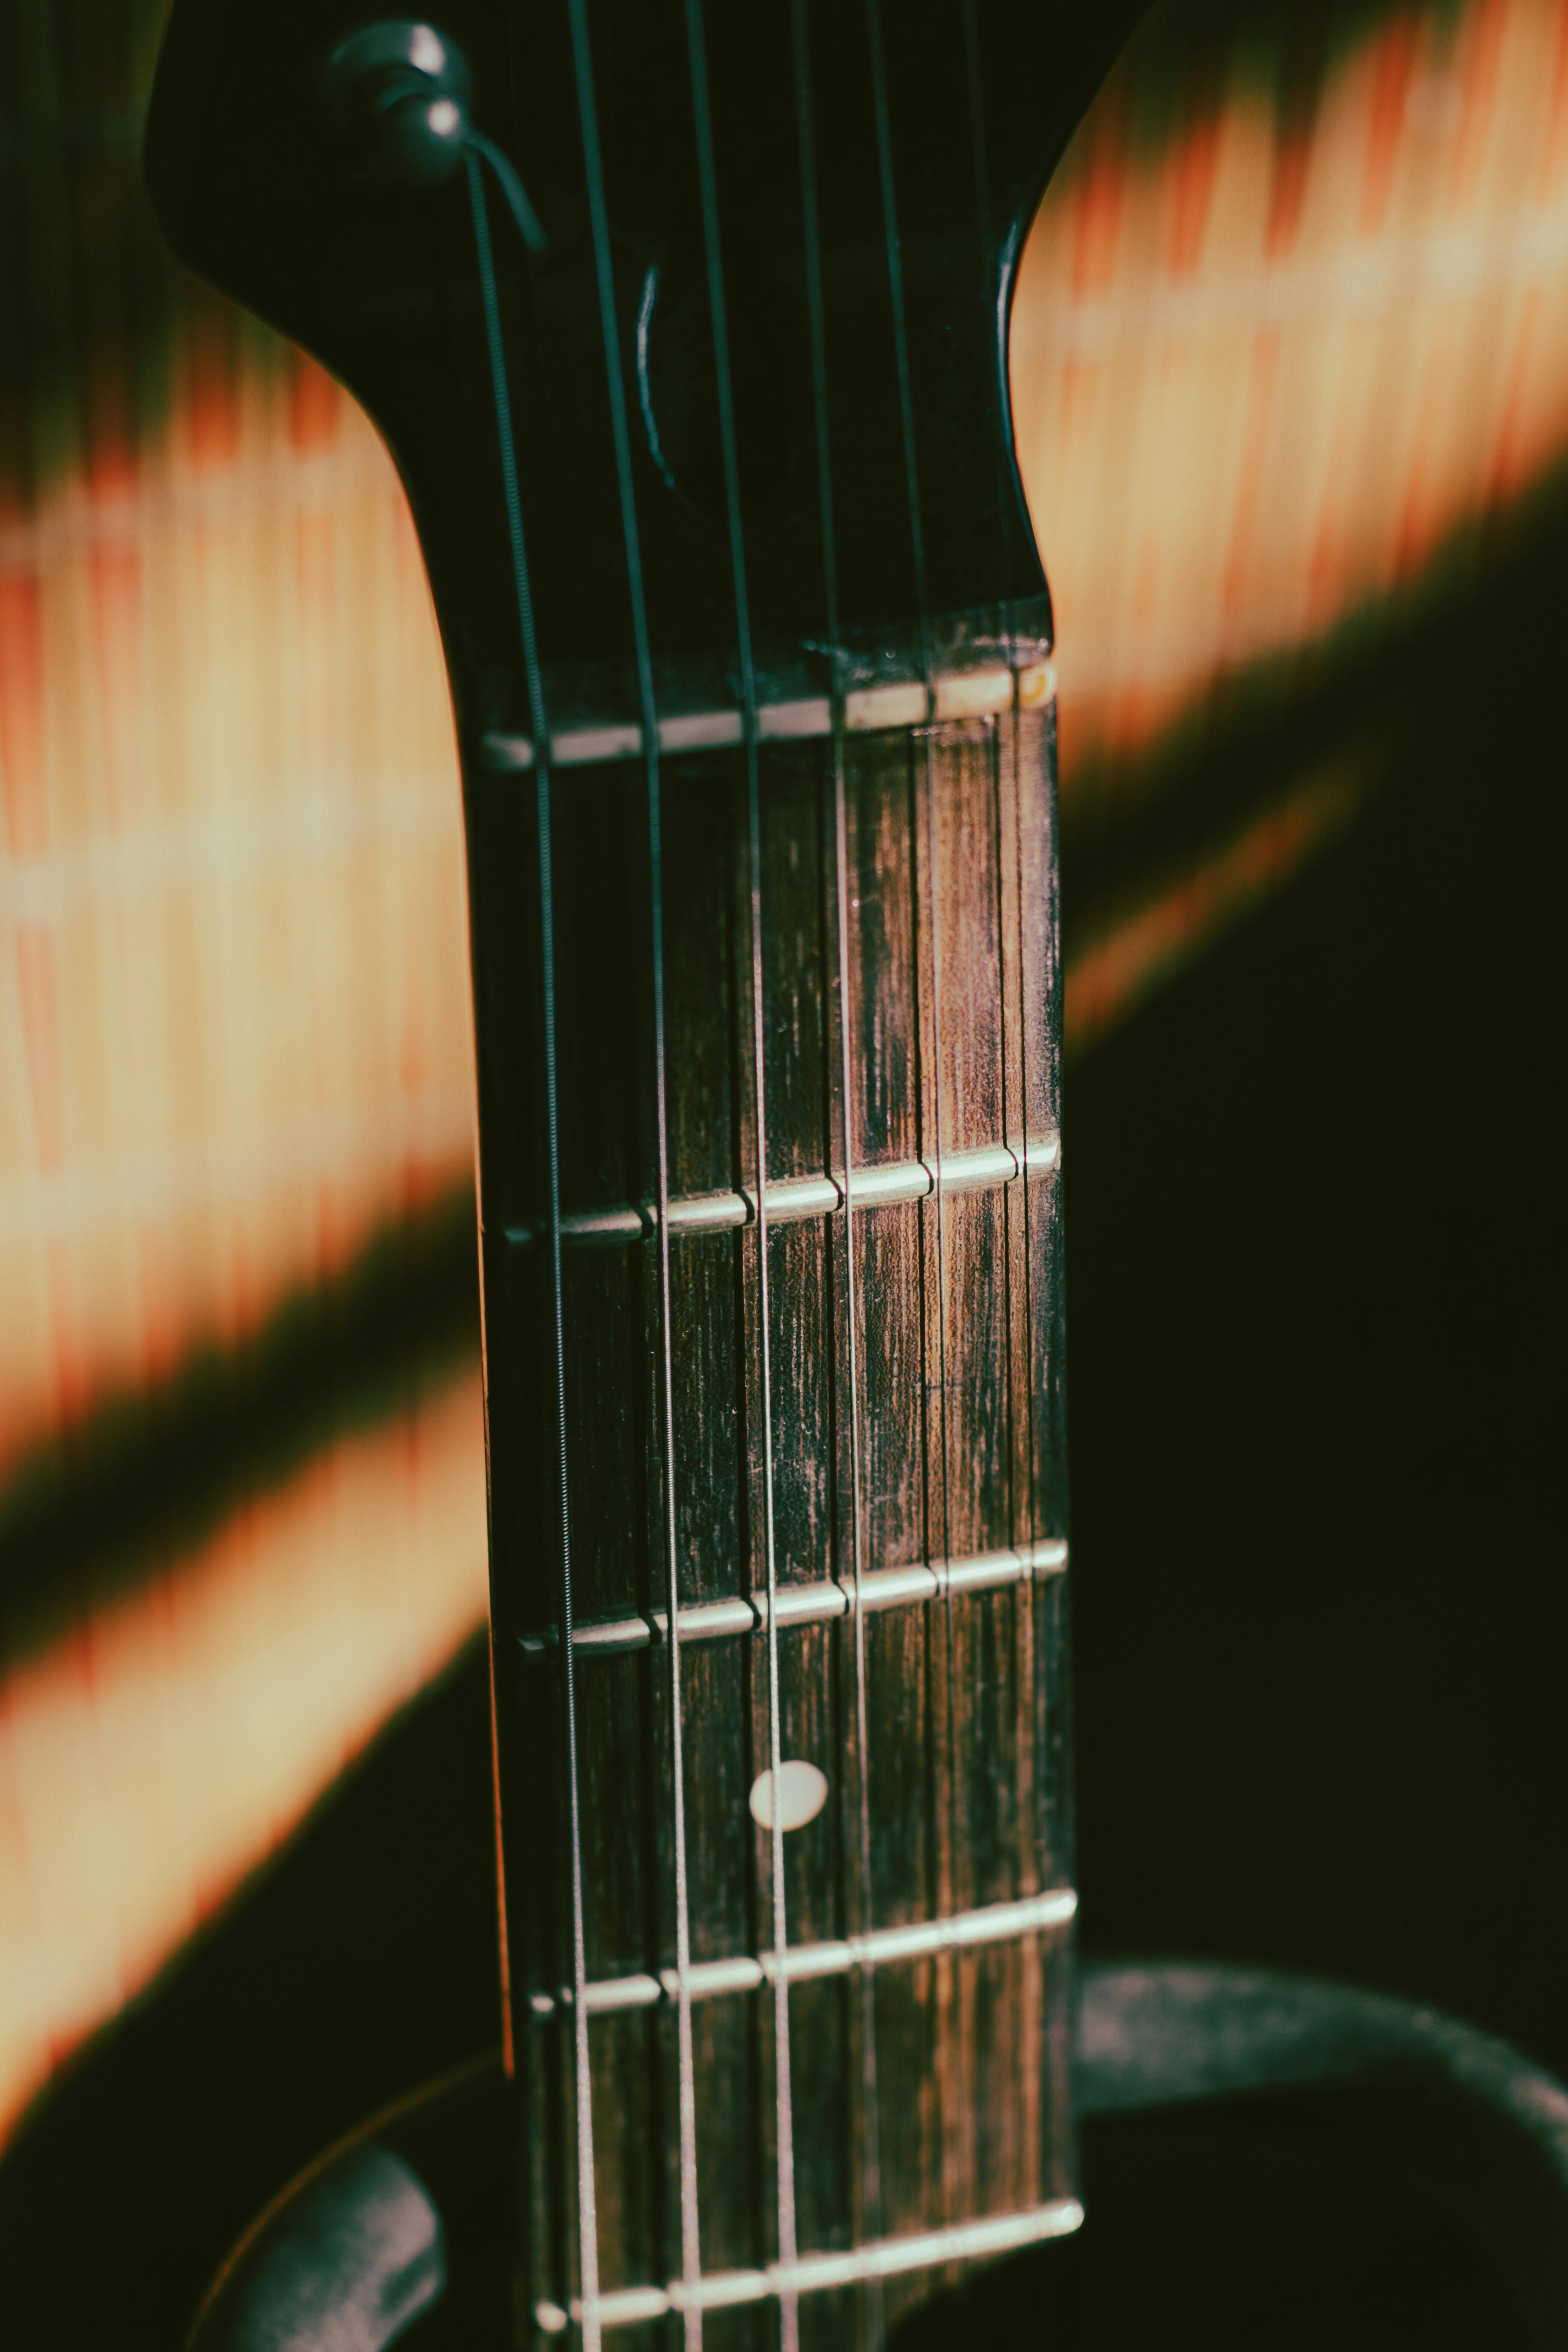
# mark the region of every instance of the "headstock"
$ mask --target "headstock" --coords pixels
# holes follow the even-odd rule
[[[541,651],[552,674],[615,667],[629,649],[626,580],[584,155],[582,78],[568,1],[454,0],[432,27],[308,0],[250,12],[210,0],[178,0],[160,69],[147,142],[149,180],[163,223],[182,257],[305,345],[353,391],[383,428],[409,487],[436,592],[462,719],[521,725],[506,537],[461,137],[470,125],[526,191],[542,249],[529,250],[511,205],[493,201],[493,242]],[[796,3],[700,12],[752,618],[761,664],[788,670],[805,647],[1041,594],[1043,585],[1012,462],[1005,349],[1014,261],[1034,200],[1133,14],[1037,9],[1019,0],[913,0],[864,10]],[[652,652],[658,662],[726,666],[735,636],[688,11],[675,0],[609,0],[585,13]],[[822,457],[830,470],[835,600],[825,590]],[[814,379],[813,292],[820,294],[819,382]]]

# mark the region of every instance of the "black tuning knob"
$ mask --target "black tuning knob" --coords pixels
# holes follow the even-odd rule
[[[471,139],[469,68],[463,54],[449,38],[425,22],[387,20],[362,28],[333,49],[322,75],[322,100],[354,176],[431,188],[453,177]]]
[[[480,158],[495,177],[526,247],[536,256],[545,251],[545,236],[516,170],[503,150],[474,127],[471,117],[471,81],[467,58],[449,38],[422,21],[396,20],[375,23],[349,37],[332,51],[321,74],[321,93],[323,106],[353,176],[416,188],[434,188],[453,178],[467,155],[475,173]]]

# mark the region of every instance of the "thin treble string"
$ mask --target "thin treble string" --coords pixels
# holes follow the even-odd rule
[[[571,1886],[580,2278],[584,2352],[598,2352],[601,2339],[593,2128],[585,1992],[586,1972],[573,1623],[557,1070],[549,734],[527,560],[500,314],[479,160],[471,151],[465,157],[484,319],[519,626],[534,748],[540,893],[549,1224],[559,1483],[562,1588],[561,1633],[566,1704],[568,1807],[571,1843]]]
[[[712,339],[744,728],[751,928],[751,975],[758,1249],[758,1318],[760,1326],[764,1553],[766,1585],[773,1948],[777,1965],[773,1970],[778,2258],[790,2266],[797,2257],[787,1983],[783,1962],[787,1943],[780,1790],[781,1745],[772,1433],[766,1150],[760,780],[756,697],[743,538],[737,441],[721,241],[717,180],[701,0],[685,0],[685,16]],[[798,2352],[797,2297],[786,2288],[781,2294],[782,2352]]]
[[[902,449],[917,604],[920,660],[929,702],[931,694],[930,619],[915,436],[911,372],[898,217],[885,53],[879,0],[866,0],[886,255],[894,331]],[[949,1514],[945,1221],[942,1122],[942,1083],[938,796],[934,737],[929,728],[924,734],[928,839],[932,1038],[931,1134],[937,1243],[937,1285],[941,1545],[943,1560],[952,1558]],[[952,1586],[944,1580],[947,1713],[949,1853],[953,1853],[955,1745]]]
[[[873,100],[887,267],[893,322],[902,452],[916,595],[920,656],[923,673],[929,685],[929,612],[923,528],[918,482],[912,393],[906,308],[898,221],[885,55],[879,0],[865,0],[873,86]]]
[[[990,269],[994,260],[989,158],[985,121],[979,26],[974,0],[962,0],[971,146],[974,182],[977,238],[983,272]],[[1002,544],[998,550],[998,577],[1005,580],[1009,487],[1005,450],[999,439],[994,446],[995,505]],[[1014,635],[1012,602],[1004,598],[1001,608],[1010,646]]]
[[[1023,802],[1020,768],[1019,716],[1015,708],[1010,730],[1016,838],[1019,988],[1016,1058],[1019,1096],[1014,1119],[1023,1166],[1019,1214],[1023,1230],[1023,1323],[1027,1375],[1023,1400],[1026,1468],[1022,1502],[1028,1544],[1037,1540],[1033,1381],[1032,1191],[1027,1164],[1029,1136],[1026,995],[1024,948]],[[983,268],[993,265],[994,247],[990,174],[979,27],[975,0],[963,0],[966,72],[977,221]],[[1001,822],[1001,743],[999,728],[995,753],[998,938],[1002,938],[1004,835]],[[1007,516],[1010,492],[1005,450],[999,439],[996,451],[996,496],[999,520]],[[1017,1433],[1009,1445],[1010,1521],[1016,1530],[1020,1514],[1016,1473]],[[1008,1139],[1007,1098],[1012,1069],[1006,1048],[1007,1003],[1003,990],[1003,1033],[1004,1139]],[[1035,1847],[1039,1848],[1039,1793],[1032,1769],[1029,1774]],[[1033,1585],[1026,1582],[1016,1589],[1016,1605],[1020,1616],[1033,1610]],[[1010,653],[1017,639],[1014,605],[1007,600],[1002,608]],[[1032,1738],[1033,1706],[1025,1712],[1025,1736]],[[1014,1300],[1009,1284],[1007,1306],[1010,1328]],[[1004,373],[1001,393],[1007,397],[1008,386]]]
[[[694,2068],[689,1979],[690,1948],[684,1794],[675,1459],[662,866],[662,814],[657,711],[594,74],[585,0],[569,0],[574,57],[646,759],[650,901],[650,951],[654,1059],[657,1217],[660,1312],[659,1366],[664,1481],[664,1534],[670,1719],[675,1899],[679,2162],[682,2281],[694,2290],[701,2272],[696,2141]],[[700,2352],[702,2337],[701,2309],[693,2295],[682,2305],[686,2352]]]
[[[851,1504],[852,1634],[855,1662],[861,1933],[868,1932],[873,1923],[868,1770],[868,1717],[862,1579],[863,1548],[854,1214],[847,792],[842,698],[837,672],[839,621],[823,289],[807,0],[792,0],[792,31],[827,635],[835,667],[832,695],[836,877],[835,882],[840,1057],[837,1075],[844,1153],[845,1270]],[[874,1991],[871,1971],[866,1967],[860,1976],[865,2236],[874,2241],[881,2235],[881,2187]],[[875,2345],[882,2336],[880,2283],[867,2283],[868,2336]]]
[[[1021,1208],[1024,1234],[1024,1307],[1026,1357],[1031,1371],[1026,1383],[1026,1517],[1028,1540],[1032,1546],[1040,1537],[1037,1466],[1033,1368],[1034,1287],[1032,1241],[1033,1188],[1028,1176],[1029,1119],[1029,1067],[1023,803],[1020,716],[1015,709],[1011,734],[1016,824],[1016,889],[1018,914],[1018,1087],[1017,1128],[1024,1161]],[[963,0],[966,69],[980,236],[984,264],[990,267],[994,253],[994,228],[979,25],[974,0]],[[997,444],[998,512],[1009,513],[1012,492],[1005,448]],[[1017,640],[1015,606],[1009,600],[1004,606],[1010,648]],[[1002,394],[1010,397],[1010,388],[1004,374]]]

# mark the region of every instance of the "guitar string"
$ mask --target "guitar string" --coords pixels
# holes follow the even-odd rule
[[[887,72],[879,0],[866,0],[886,258],[894,334],[901,442],[918,617],[921,668],[930,696],[931,668],[929,602],[913,411],[912,383],[899,227]],[[932,1061],[930,1086],[936,1246],[940,1538],[943,1560],[951,1558],[948,1471],[947,1272],[942,1116],[942,1069],[939,861],[940,835],[935,731],[924,730]],[[947,1853],[950,1874],[956,1865],[956,1728],[953,1664],[953,1601],[950,1584],[943,1591],[944,1672],[947,1764]]]
[[[656,721],[651,695],[651,665],[647,662],[646,625],[641,602],[640,562],[635,538],[635,510],[630,507],[629,447],[625,434],[625,415],[616,351],[607,337],[605,346],[613,409],[619,405],[622,414],[616,419],[625,536],[629,515],[632,533],[626,541],[638,638],[638,671],[644,698],[645,738],[649,745],[649,856],[653,895],[657,1120],[660,1212],[664,1411],[667,1451],[668,1546],[671,1622],[676,1612],[674,1489],[673,1489],[673,1391],[669,1342],[669,1269],[666,1208],[668,1172],[663,1034],[662,907]],[[559,1123],[555,1090],[552,887],[551,881],[550,792],[548,768],[542,759],[535,785],[541,860],[542,951],[544,964],[546,1098],[551,1164],[552,1285],[561,1457],[563,1631],[566,1636],[570,1801],[573,1837],[574,1973],[580,1984],[583,1971],[582,1872],[577,1801],[574,1691],[570,1638],[570,1504],[566,1486],[564,1329],[560,1262]],[[770,1383],[766,1353],[770,1341],[766,1309],[766,1211],[763,1175],[765,1171],[761,1023],[760,806],[755,777],[754,695],[748,697],[748,808],[752,888],[753,1026],[758,1101],[760,1245],[764,1400],[764,1486],[769,1586],[771,1748],[773,1768],[778,1772],[777,1657],[773,1626],[774,1559],[773,1543]],[[504,476],[508,476],[509,526],[536,742],[545,741],[542,691],[533,644],[531,615],[511,444],[498,309],[477,165],[468,162]],[[868,16],[872,19],[879,153],[883,177],[884,217],[897,332],[906,463],[921,636],[921,669],[930,680],[923,569],[910,398],[906,335],[886,103],[885,74],[876,0],[868,0]],[[936,921],[938,820],[931,748],[927,740],[928,824],[931,901],[933,1021],[938,1077],[932,1106],[937,1177],[940,1392],[943,1549],[948,1551],[947,1476],[949,1461],[946,1418],[945,1247],[942,1230],[940,1072],[941,1071],[940,960]],[[835,694],[836,792],[847,1242],[852,1213],[849,1180],[849,1047],[847,1028],[847,835],[840,714]],[[591,2331],[592,2297],[596,2294],[596,2253],[591,2260],[585,2246],[593,2227],[593,2138],[587,2095],[585,2031],[581,1999],[577,2001],[579,2159],[581,2175],[585,2160],[585,2195],[580,2180],[580,2212],[584,2225],[584,2284],[585,2341]],[[695,2235],[695,2147],[688,2145],[687,2112],[690,2111],[689,2002],[684,1996],[685,1956],[679,1950],[686,1917],[684,1886],[677,1898],[682,1928],[678,1930],[678,1974],[682,1980],[685,2032],[682,2055],[682,2247],[688,2276],[696,2274],[687,2241]],[[850,1354],[852,1483],[857,1634],[859,1629],[859,1480],[858,1460],[852,1254],[850,1276]],[[613,286],[607,296],[604,272],[608,264],[607,223],[604,221],[602,176],[596,185],[595,259],[600,274],[601,307],[610,337],[615,335]],[[586,146],[593,106],[591,82],[584,110],[582,70],[586,60],[586,30],[581,20],[581,0],[573,0],[573,29],[579,73],[579,103]],[[721,415],[721,430],[727,422],[726,487],[731,506],[732,556],[739,551],[738,469],[734,463],[732,419]],[[677,1761],[676,1802],[679,1817],[680,1803],[679,1644],[672,1643],[672,1714]],[[783,1949],[780,1824],[774,1823],[775,1934]],[[743,573],[736,569],[743,682],[750,670],[749,633],[745,625]],[[820,277],[815,286],[814,330],[819,347],[813,355],[819,404],[825,398],[825,379],[820,369]],[[862,1712],[858,1740],[862,1760],[862,1810],[864,1814],[864,1648],[858,1639],[858,1703]],[[831,487],[825,468],[825,549],[831,572]],[[684,1881],[684,1835],[677,1826],[677,1881]],[[731,392],[726,362],[721,370],[721,408],[728,409]],[[1034,1522],[1034,1445],[1029,1447],[1030,1527]],[[689,42],[696,17],[700,33],[700,6],[689,5],[687,13]],[[781,2130],[781,2252],[784,2232],[783,2158],[785,2132]],[[787,2071],[780,2073],[781,2113],[787,2113]],[[712,183],[710,147],[705,173],[705,215],[710,208],[707,202]],[[819,412],[819,452],[826,458],[825,415]],[[803,124],[803,159],[810,147],[809,122]],[[954,1749],[951,1735],[952,1690],[949,1672],[950,1769]],[[715,318],[716,352],[724,341],[718,314]],[[800,0],[796,0],[797,37],[804,34]],[[693,51],[694,96],[700,68]],[[784,2068],[787,2070],[787,2020],[784,2025]],[[815,188],[807,198],[815,226]],[[951,1593],[947,1604],[951,1666]],[[715,254],[710,249],[711,297]],[[695,2313],[688,2313],[688,2343]],[[689,2183],[693,2213],[688,2221]],[[809,80],[804,85],[809,107]],[[830,618],[829,638],[837,635]],[[589,173],[594,181],[597,157]]]
[[[682,2280],[692,2288],[701,2274],[693,2045],[689,1982],[690,1949],[680,1667],[676,1480],[663,903],[662,816],[658,720],[592,54],[585,0],[569,0],[571,33],[633,635],[643,738],[646,749],[659,1328],[658,1370],[664,1494],[662,1535],[669,1641],[666,1643],[669,1694],[677,1999],[677,2056]],[[702,2337],[701,2307],[691,2298],[682,2312],[685,2352],[700,2352]]]
[[[717,179],[701,0],[685,0],[685,18],[713,352],[744,730],[751,930],[751,978],[757,1218],[758,1305],[763,1486],[763,1537],[766,1587],[772,1895],[773,1949],[782,1958],[787,1944],[784,1870],[781,1739],[772,1428],[762,894],[761,808],[756,696],[742,523],[738,449],[722,264]],[[786,2266],[797,2258],[787,1980],[781,1967],[774,1981],[775,2145],[778,2260]],[[781,2352],[799,2352],[798,2298],[787,2289],[780,2296]]]
[[[579,2266],[584,2352],[599,2352],[597,2221],[585,1990],[586,1974],[573,1612],[557,1068],[549,732],[533,614],[499,299],[479,159],[471,151],[465,156],[521,643],[536,756],[535,807],[540,901],[549,1227],[560,1516],[562,1652],[565,1699],[574,1994],[573,2015],[577,2157]]]
[[[864,1555],[858,1387],[858,1300],[855,1257],[854,1148],[846,763],[838,646],[839,622],[822,268],[807,0],[792,0],[792,37],[827,637],[834,663],[833,733],[836,938],[839,1013],[837,1080],[843,1142],[844,1279],[850,1469],[851,1637],[854,1654],[860,1933],[869,1932],[874,1919],[870,1838],[868,1716],[862,1578]],[[863,2237],[873,2242],[882,2235],[879,2128],[874,1984],[868,1967],[860,1972]],[[883,2336],[883,2295],[879,2279],[865,2284],[866,2335],[874,2347]]]
[[[1038,1540],[1034,1381],[1033,1205],[1026,1196],[1020,1203],[1005,1202],[1002,1214],[1009,1225],[1016,1213],[1022,1225],[1022,1299],[1026,1374],[1023,1399],[1023,1441],[1026,1450],[1023,1508],[1026,1517],[1026,1543]],[[1016,866],[1018,1002],[1016,1057],[1019,1095],[1016,1121],[1026,1149],[1028,1131],[1028,1041],[1023,836],[1024,833],[1022,716],[1015,711],[1009,731]],[[963,0],[965,58],[977,218],[983,269],[992,267],[993,230],[984,79],[976,0]],[[1047,1874],[1041,1833],[1041,1793],[1032,1756],[1027,1769],[1036,1874],[1042,1885]],[[1000,531],[1005,539],[1011,491],[1006,450],[999,439],[996,451],[997,504]],[[1027,1614],[1030,1638],[1024,1654],[1034,1661],[1036,1597],[1015,1596],[1015,1623],[1021,1630]],[[998,896],[1001,913],[1004,837],[1000,820],[1001,758],[999,742],[996,765]],[[1032,1688],[1020,1710],[1020,1742],[1033,1746],[1036,1711]],[[1015,1431],[1010,1446],[1011,1518],[1016,1527],[1019,1509],[1016,1483],[1018,1435]],[[1007,394],[1005,340],[998,319],[998,359],[1004,397]],[[1011,1058],[1005,1051],[1006,991],[1003,989],[1004,1088],[1012,1076]],[[1017,636],[1016,610],[1009,601],[1003,609],[1009,641]],[[1007,1286],[1009,1325],[1013,1309],[1012,1283]],[[1005,568],[1005,547],[998,551]],[[1005,936],[999,919],[998,940]]]
[[[668,1480],[670,1611],[673,1618],[676,1606],[674,1580],[675,1530],[673,1507],[672,1380],[669,1360],[669,1277],[667,1225],[664,1215],[668,1178],[662,1023],[662,929],[659,893],[659,812],[658,806],[657,718],[652,707],[651,664],[648,662],[640,578],[640,560],[637,550],[635,509],[630,506],[629,447],[625,430],[625,411],[617,360],[613,288],[607,291],[604,274],[608,263],[607,221],[604,217],[602,176],[591,188],[591,207],[596,198],[595,261],[600,273],[602,323],[607,322],[605,353],[614,410],[620,409],[616,420],[617,466],[621,476],[624,533],[637,619],[633,623],[638,640],[639,685],[643,690],[645,730],[649,743],[650,866],[655,878],[654,936],[657,1054],[657,1095],[667,1445],[669,1445],[671,1476]],[[907,479],[910,504],[911,534],[916,551],[917,596],[921,614],[921,667],[929,678],[929,659],[926,657],[927,619],[912,433],[912,409],[910,401],[908,354],[895,211],[886,96],[886,81],[877,0],[867,0],[873,28],[873,56],[877,95],[879,162],[883,175],[884,221],[895,312]],[[560,1272],[558,1130],[554,1105],[552,895],[549,885],[549,856],[550,854],[548,772],[542,766],[539,782],[543,929],[544,932],[546,1020],[547,1094],[551,1134],[553,1265],[558,1390],[561,1406],[563,1577],[569,1581],[569,1516],[565,1505],[564,1338]],[[942,1231],[940,1092],[934,1097],[934,1148],[937,1171],[938,1266],[939,1266],[939,1347],[941,1351],[942,1483],[944,1551],[947,1549],[947,1473],[944,1253]],[[838,856],[839,949],[841,1003],[847,1010],[847,943],[845,899],[847,887],[846,817],[844,805],[841,715],[836,696],[836,838]],[[932,754],[928,742],[928,822],[930,830],[930,876],[931,888],[933,1025],[938,1062],[938,1086],[941,1067],[940,982],[938,977],[938,940],[936,936],[937,807],[931,771]],[[753,1015],[760,1014],[760,858],[758,843],[758,805],[755,786],[749,796],[753,906]],[[579,103],[586,148],[592,121],[592,90],[590,81],[585,107],[584,102],[584,65],[591,76],[591,60],[586,59],[586,29],[581,17],[582,0],[572,0],[574,43],[579,74]],[[513,525],[514,567],[518,572],[519,604],[526,636],[531,638],[531,616],[527,605],[527,584],[521,532],[521,510],[515,500],[515,475],[511,485],[508,520]],[[848,1104],[849,1104],[849,1044],[847,1024],[841,1020],[847,1181],[847,1226],[850,1213]],[[813,352],[816,391],[819,404],[825,400],[826,388],[820,352],[820,278],[815,278],[813,328],[817,349]],[[763,1129],[760,1021],[757,1048],[759,1142],[759,1219],[766,1221],[762,1176],[766,1154]],[[771,1635],[773,1629],[772,1496],[771,1496],[771,1412],[765,1433]],[[574,1938],[581,1940],[580,1852],[577,1851],[575,1787],[573,1788],[574,1885]],[[829,600],[831,601],[831,488],[825,463],[823,474],[825,551],[829,567]],[[499,312],[493,301],[493,289],[488,289],[487,324],[491,329],[492,365],[501,358],[499,334]],[[858,1622],[858,1559],[859,1555],[858,1475],[858,1465],[853,1474],[856,1508],[854,1511],[854,1551],[856,1563],[856,1613]],[[530,676],[531,700],[532,701],[536,740],[542,736],[542,701],[537,690],[537,662]],[[773,1720],[774,1769],[778,1769],[777,1745],[776,1657],[770,1659],[770,1699]],[[476,241],[484,240],[483,268],[489,269],[488,237],[477,185],[473,192],[477,209]],[[851,1436],[853,1455],[858,1431],[854,1418],[855,1349],[853,1320],[850,1327]],[[726,449],[727,492],[736,490],[732,425],[727,436],[732,446]],[[679,1740],[679,1644],[670,1644],[675,1671],[673,1690],[677,1738]],[[568,1691],[568,1715],[573,1743],[572,1778],[576,1780],[573,1692]],[[819,456],[826,461],[827,446],[825,414],[819,406]],[[763,1331],[764,1398],[769,1387],[766,1363],[769,1344],[764,1307]],[[742,670],[750,669],[748,641],[743,613],[740,615],[742,635]],[[721,374],[721,404],[727,406],[731,391],[726,368]],[[732,553],[739,538],[739,512],[731,511]],[[810,121],[802,123],[803,154],[809,154]],[[797,40],[805,35],[800,0],[795,0]],[[775,1880],[778,1878],[779,1825],[774,1822]],[[808,201],[815,228],[815,187],[808,182]],[[503,436],[503,469],[510,455],[510,431]],[[571,1625],[569,1591],[564,1601],[564,1631]],[[597,175],[596,134],[594,162],[589,165],[591,184]],[[688,32],[690,39],[692,21],[699,10],[688,5]],[[764,1295],[765,1299],[765,1221],[762,1236]],[[738,604],[743,602],[743,580],[737,578]],[[721,330],[715,319],[715,345],[721,343]],[[749,764],[754,768],[754,719],[752,728],[752,761]],[[863,1658],[858,1682],[863,1698]],[[589,2129],[588,2163],[592,2167],[591,2121]],[[815,250],[811,254],[814,272],[820,268]],[[836,639],[837,629],[829,619],[829,638]],[[477,182],[477,172],[470,162],[470,182]],[[689,2027],[689,2002],[685,2000],[686,2023]],[[977,171],[984,172],[983,159],[977,151]],[[498,424],[504,388],[498,394]],[[687,2164],[683,2144],[683,2193]],[[809,107],[809,79],[805,84],[807,107]],[[972,23],[972,8],[966,7],[966,23]],[[711,157],[708,157],[708,178],[711,180]],[[684,1978],[684,1958],[679,1963],[679,1973]],[[683,1839],[678,1830],[678,1847],[683,1847]],[[699,70],[694,56],[694,83]],[[951,1594],[947,1595],[951,1628]],[[1031,1489],[1034,1486],[1031,1447]],[[687,2086],[690,2078],[688,2054]],[[952,1705],[950,1678],[949,1705]],[[713,256],[710,253],[711,278]],[[984,205],[984,182],[982,178],[982,202]]]
[[[991,267],[993,247],[989,164],[976,0],[962,0],[965,75],[978,242],[983,274]],[[1008,1379],[1008,1517],[1016,1541],[1020,1507],[1015,1363],[1015,1298],[1011,1276],[1014,1217],[1021,1221],[1024,1259],[1023,1335],[1026,1350],[1031,1339],[1028,1261],[1029,1204],[1006,1202],[1001,1209],[1009,1276],[1005,1290]],[[1010,1136],[1016,1128],[1026,1143],[1026,1102],[1017,1103],[1009,1120],[1013,1072],[1005,981],[1005,834],[1003,820],[1003,747],[999,725],[993,747],[993,793],[994,812],[997,939],[1004,979],[1001,992],[1003,1133]],[[1019,717],[1015,711],[1008,730],[1015,818],[1019,844],[1019,947],[1021,954],[1023,916],[1021,855],[1023,814],[1018,752]],[[994,455],[1000,576],[1005,577],[1008,497],[1005,449],[999,438]],[[1014,1596],[1013,1615],[1017,1655],[1033,1658],[1033,1644],[1025,1641],[1026,1612],[1034,1607],[1032,1592],[1025,1601]],[[1029,1789],[1030,1832],[1037,1850],[1037,1795],[1032,1765],[1019,1759],[1019,1776]],[[1034,1538],[1032,1458],[1022,1500],[1028,1522],[1027,1541]],[[1017,635],[1014,605],[1005,599],[1000,615],[1010,646]],[[1032,1738],[1032,1708],[1018,1708],[1017,1744]],[[1032,1402],[1029,1381],[1025,1381],[1024,1425],[1032,1454]],[[1021,1027],[1016,1048],[1022,1071],[1023,1040]],[[1000,342],[997,365],[1005,371],[1005,345]]]

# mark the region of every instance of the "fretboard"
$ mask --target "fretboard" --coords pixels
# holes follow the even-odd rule
[[[494,1636],[510,2021],[522,2139],[523,2305],[537,2330],[635,2328],[698,2309],[711,2347],[778,2342],[857,2346],[961,2263],[1074,2226],[1067,2069],[1071,1832],[1066,1769],[1053,710],[1039,656],[995,646],[931,680],[764,707],[755,719],[756,800],[740,713],[686,711],[660,727],[660,942],[654,939],[648,770],[638,728],[589,718],[536,746],[500,737],[469,746],[468,790],[479,1066]],[[542,790],[548,806],[558,1147],[551,1203],[538,834]]]

